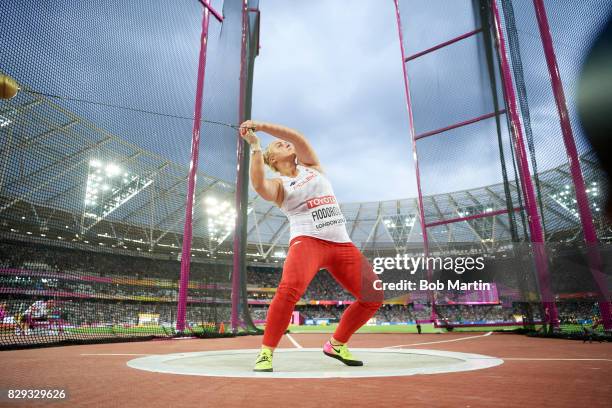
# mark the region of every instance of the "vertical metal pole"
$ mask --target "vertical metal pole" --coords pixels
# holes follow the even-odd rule
[[[241,276],[244,265],[244,260],[242,255],[244,242],[242,232],[247,227],[242,225],[246,223],[248,186],[245,182],[246,177],[248,177],[249,147],[241,137],[237,137],[237,176],[235,200],[236,212],[237,216],[233,244],[233,258],[232,289],[231,300],[232,304],[231,315],[231,322],[232,330],[235,334],[238,330],[240,322],[239,317],[239,309],[241,289]],[[248,0],[243,0],[242,21],[242,42],[241,46],[239,108],[239,115],[238,119],[239,123],[245,120],[245,107],[247,64],[247,38],[249,34],[248,29]]]
[[[608,292],[605,277],[602,272],[602,262],[598,247],[598,242],[587,195],[571,125],[564,92],[545,8],[542,0],[533,0],[540,34],[553,92],[556,104],[571,175],[575,190],[578,210],[584,234],[584,239],[588,247],[589,264],[592,274],[598,287],[600,296],[599,305],[605,329],[612,329],[612,317]]]
[[[535,193],[529,170],[529,165],[516,103],[516,97],[513,82],[507,57],[501,22],[496,0],[492,0],[491,4],[498,51],[500,57],[503,87],[511,125],[511,131],[515,147],[519,171],[520,180],[523,192],[528,219],[528,224],[532,242],[540,292],[544,308],[548,311],[552,325],[558,326],[558,314],[551,287],[550,276],[541,221],[538,211]]]
[[[191,256],[192,233],[193,207],[195,195],[195,189],[199,155],[201,116],[206,62],[207,40],[210,12],[208,8],[204,6],[203,15],[199,60],[196,90],[196,96],[193,127],[192,134],[191,157],[188,179],[188,186],[185,216],[181,261],[181,269],[179,287],[179,293],[177,311],[177,323],[176,328],[177,332],[182,332],[185,328],[186,308],[189,279]]]
[[[429,248],[427,230],[424,211],[419,168],[417,149],[415,136],[416,136],[414,125],[413,114],[406,65],[406,59],[404,45],[403,36],[399,6],[399,0],[394,0],[398,29],[401,53],[403,74],[404,78],[404,85],[406,97],[406,105],[409,118],[409,123],[412,142],[413,157],[415,168],[417,186],[420,221],[423,239],[424,251],[425,258],[429,256]],[[435,299],[431,290],[428,296],[431,304],[431,318],[434,322],[436,318],[435,303]],[[433,275],[432,270],[428,269],[427,279],[431,282]]]

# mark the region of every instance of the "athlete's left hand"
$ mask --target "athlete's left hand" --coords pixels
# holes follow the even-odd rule
[[[241,137],[242,135],[243,137],[243,131],[245,134],[247,130],[257,131],[258,129],[258,123],[252,120],[248,120],[243,122],[240,126]]]
[[[242,129],[241,127],[241,136],[249,145],[253,146],[259,144],[259,139],[252,129],[246,129],[248,128]],[[243,131],[244,129],[244,133],[243,135]]]

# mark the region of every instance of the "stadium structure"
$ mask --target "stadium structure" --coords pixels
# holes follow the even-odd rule
[[[40,297],[50,297],[75,305],[96,298],[96,293],[79,293],[79,287],[58,291],[62,280],[87,283],[91,292],[99,291],[107,301],[133,302],[133,313],[109,312],[113,321],[97,321],[101,325],[141,325],[147,315],[159,317],[159,305],[172,309],[176,304],[185,207],[182,193],[186,188],[186,169],[138,146],[127,143],[121,137],[98,128],[92,123],[46,98],[37,96],[3,109],[1,234],[3,242],[2,294],[21,310]],[[192,264],[201,267],[200,273],[195,267],[193,308],[206,306],[205,318],[191,318],[196,326],[210,322],[228,324],[230,291],[229,276],[233,252],[232,242],[235,216],[233,200],[235,187],[232,183],[200,172],[193,223]],[[507,251],[511,240],[502,184],[496,184],[473,189],[423,197],[425,213],[438,220],[457,220],[431,228],[432,254],[494,253]],[[351,239],[369,258],[399,254],[417,255],[423,251],[416,197],[399,200],[340,204]],[[265,320],[265,306],[269,303],[275,287],[257,279],[258,272],[278,282],[289,239],[288,221],[278,208],[251,192],[248,207],[248,240],[247,255],[250,281],[245,282],[252,311],[262,324]],[[547,224],[547,242],[569,245],[582,242],[581,231],[567,167],[563,165],[542,172],[539,177],[543,193],[543,218]],[[129,259],[117,265],[128,270],[107,270],[105,281],[68,264],[58,267],[39,260],[43,254],[72,249],[70,257],[85,257],[92,253],[102,257]],[[603,182],[595,160],[590,153],[581,156],[581,164],[586,170],[589,196],[594,214],[600,214]],[[336,298],[311,294],[297,307],[325,307],[346,305],[350,301],[334,283],[324,282],[335,291]],[[167,263],[165,277],[132,267],[130,258]],[[11,250],[15,245],[33,248],[32,261],[19,257],[21,264],[11,264]],[[601,217],[597,217],[598,230],[605,231],[601,241],[612,239],[612,231]],[[103,285],[112,283],[123,288],[126,294],[109,296]],[[327,313],[313,313],[323,321],[333,320],[337,314],[327,308]],[[483,212],[499,214],[485,219],[468,217]],[[390,304],[412,304],[415,300],[388,299]],[[167,288],[168,292],[162,297],[154,293]],[[510,188],[516,193],[515,181],[510,181]],[[144,293],[134,294],[134,286]]]
[[[69,243],[81,249],[108,252],[123,251],[145,257],[175,259],[180,250],[183,231],[185,203],[182,194],[186,188],[186,166],[171,162],[157,154],[130,143],[44,97],[33,96],[19,103],[4,107],[0,113],[2,140],[2,203],[0,207],[4,237],[49,245]],[[457,191],[423,197],[426,219],[460,221],[433,227],[432,234],[433,245],[442,249],[468,243],[480,248],[494,248],[511,240],[503,187],[502,183],[461,191]],[[378,202],[340,203],[351,240],[365,252],[417,250],[422,243],[417,197]],[[230,259],[235,210],[233,202],[235,183],[200,172],[196,197],[199,206],[194,209],[194,262]],[[539,173],[548,242],[580,242],[581,232],[568,165],[564,164]],[[273,204],[262,199],[251,190],[248,203],[248,256],[250,262],[273,266],[286,253],[289,237],[288,218]],[[581,156],[581,165],[587,175],[588,195],[602,242],[612,241],[612,228],[601,215],[604,179],[596,159],[591,152]],[[488,219],[469,219],[470,214],[499,213]],[[510,180],[509,186],[516,201],[517,180]]]
[[[88,22],[87,29],[62,31],[51,10],[37,27],[37,7],[10,4],[11,26],[0,37],[8,53],[0,64],[0,72],[15,77],[22,87],[17,97],[0,102],[0,282],[1,346],[153,335],[222,335],[227,331],[259,332],[287,251],[290,225],[279,209],[248,190],[248,147],[237,137],[236,124],[250,117],[254,62],[259,50],[259,2],[225,2],[219,12],[207,1],[178,6],[162,3],[142,14],[142,4],[123,5],[125,14],[115,17],[112,7],[97,11],[110,17],[102,20],[91,8],[72,4],[71,24]],[[412,13],[404,13],[403,29],[399,2],[395,2],[411,133],[417,165],[418,196],[381,202],[340,203],[350,237],[368,258],[406,254],[456,257],[468,254],[485,254],[496,267],[491,276],[500,286],[483,298],[466,292],[455,298],[447,293],[389,294],[378,319],[385,323],[431,322],[444,324],[512,324],[558,323],[557,315],[546,316],[557,301],[576,300],[570,307],[560,306],[560,320],[594,324],[601,299],[586,258],[592,256],[584,226],[593,221],[604,262],[610,260],[611,225],[601,216],[606,184],[594,154],[580,142],[577,162],[545,152],[550,135],[532,131],[526,87],[549,114],[554,104],[535,84],[534,72],[522,68],[520,56],[541,52],[530,39],[518,38],[511,1],[503,1],[503,22],[494,3],[480,0],[457,8],[470,31],[436,45],[436,37],[404,48],[403,35],[419,37]],[[333,320],[350,300],[326,274],[316,280],[297,307],[308,317]],[[483,157],[498,182],[454,191],[431,193],[436,174],[444,176],[459,169],[467,157]],[[443,78],[444,87],[430,84],[441,79],[424,66],[446,67],[459,56],[465,63]],[[556,285],[552,298],[543,299],[542,278],[549,264]],[[34,324],[36,304],[50,300],[43,324]],[[517,25],[528,27],[528,14],[517,6]],[[576,188],[576,163],[584,178],[585,194]],[[43,66],[34,69],[23,61],[45,55]],[[48,52],[64,43],[79,44],[58,55]],[[183,49],[166,40],[179,26],[185,29],[175,39]],[[146,35],[132,30],[135,15],[147,30]],[[531,162],[520,152],[523,128]],[[475,100],[467,101],[452,95],[467,95]],[[515,80],[518,96],[511,98]],[[467,83],[479,92],[466,92]],[[443,106],[447,114],[434,114]],[[520,104],[520,124],[515,98]]]
[[[185,203],[181,194],[186,188],[186,167],[129,143],[43,97],[33,97],[2,110],[2,204],[0,208],[4,238],[48,245],[73,245],[79,249],[112,253],[124,251],[137,256],[175,260],[180,251],[183,230]],[[443,249],[466,244],[485,249],[506,245],[511,239],[502,183],[423,197],[426,217],[438,220],[467,219],[432,227],[433,246]],[[417,197],[378,202],[340,203],[351,240],[366,253],[381,251],[417,251],[422,245]],[[196,196],[199,206],[194,209],[194,233],[193,256],[195,262],[216,262],[231,259],[235,210],[233,202],[236,186],[231,182],[199,172]],[[285,257],[289,239],[288,219],[275,205],[262,199],[251,191],[248,206],[248,262],[273,266]],[[581,232],[568,166],[564,164],[542,172],[540,177],[548,242],[580,242]],[[581,164],[587,175],[588,194],[603,243],[612,241],[612,227],[601,217],[603,176],[592,152],[581,156]],[[498,212],[489,219],[468,219],[471,214]],[[510,180],[510,186],[516,200],[516,180]]]

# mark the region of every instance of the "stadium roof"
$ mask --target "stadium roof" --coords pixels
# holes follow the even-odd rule
[[[179,254],[185,213],[185,197],[188,168],[126,141],[67,109],[61,104],[44,97],[25,95],[0,107],[0,146],[3,152],[0,173],[0,218],[2,235],[67,242],[112,248],[167,254]],[[469,243],[482,246],[489,246],[509,241],[511,236],[505,196],[504,185],[500,183],[468,190],[425,196],[424,205],[431,247],[445,247],[452,243]],[[364,250],[403,250],[420,247],[422,238],[416,198],[376,202],[344,203],[340,205],[347,220],[347,228],[354,243]],[[234,197],[234,182],[198,173],[194,213],[194,256],[206,258],[231,253],[231,214]],[[572,195],[573,187],[567,163],[539,174],[547,239],[553,241],[580,239],[579,221]],[[249,201],[248,232],[248,253],[253,260],[283,258],[289,239],[288,221],[276,206],[252,194]],[[593,154],[588,153],[580,157],[595,220],[602,240],[609,240],[612,235],[600,216],[602,177]],[[497,215],[447,223],[483,212]],[[516,182],[510,181],[509,188],[514,202],[518,203]],[[519,210],[516,215],[520,237],[524,230]]]

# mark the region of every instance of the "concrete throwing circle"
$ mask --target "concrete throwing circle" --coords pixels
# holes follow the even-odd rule
[[[300,349],[277,349],[274,353],[274,373],[259,373],[251,371],[259,349],[248,349],[183,353],[160,355],[152,355],[131,360],[127,362],[128,367],[155,372],[186,375],[251,378],[343,378],[405,376],[420,374],[433,374],[468,371],[489,368],[502,364],[503,360],[493,357],[483,355],[434,350],[412,349],[386,349],[364,348],[351,350],[356,358],[364,360],[364,367],[349,367],[334,359],[325,356],[319,348],[304,348]]]

